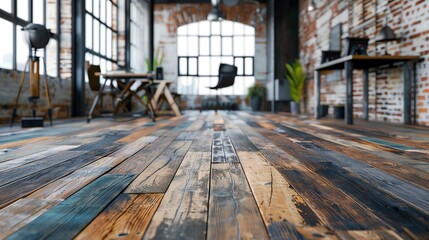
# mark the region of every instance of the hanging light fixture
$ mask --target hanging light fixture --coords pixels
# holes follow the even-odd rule
[[[207,20],[212,21],[220,21],[224,19],[224,16],[220,9],[220,6],[221,0],[211,0],[212,4],[212,9],[209,13],[207,17]]]
[[[310,11],[310,12],[316,9],[317,7],[314,0],[310,0],[308,7],[308,11]]]

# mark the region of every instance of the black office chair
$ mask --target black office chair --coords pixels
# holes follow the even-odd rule
[[[94,99],[92,104],[88,113],[87,121],[88,123],[91,121],[94,109],[97,104],[99,100],[101,101],[100,112],[103,112],[103,97],[109,94],[112,98],[112,103],[114,107],[115,104],[115,99],[118,93],[117,89],[113,86],[112,82],[110,82],[110,87],[106,88],[106,85],[107,81],[105,81],[101,86],[100,80],[100,76],[95,74],[97,73],[101,73],[101,70],[99,65],[92,65],[88,63],[87,64],[87,74],[89,82],[90,88],[93,91],[98,93]]]
[[[219,108],[219,104],[220,105],[219,101],[219,97],[217,91],[219,89],[229,87],[233,85],[235,80],[235,78],[237,75],[237,67],[232,65],[221,63],[219,67],[218,78],[218,82],[216,86],[210,87],[208,88],[216,90],[216,101],[215,111],[216,113]],[[202,110],[201,108],[200,113]]]

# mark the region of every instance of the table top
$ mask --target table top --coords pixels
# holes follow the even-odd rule
[[[117,72],[113,71],[115,72],[97,73],[95,74],[104,78],[113,78],[128,79],[135,78],[133,79],[139,78],[143,78],[141,79],[152,77],[155,75],[153,74],[147,73],[143,73],[125,72]]]
[[[373,68],[396,63],[408,61],[416,61],[420,60],[420,56],[395,56],[385,55],[379,56],[357,55],[350,55],[344,57],[327,62],[320,65],[315,68],[316,71],[327,70],[337,70],[344,69],[344,63],[349,61],[353,62],[353,69],[364,69]]]

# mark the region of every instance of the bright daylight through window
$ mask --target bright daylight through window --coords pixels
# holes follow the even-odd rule
[[[255,81],[254,74],[255,36],[255,31],[254,27],[235,22],[225,20],[223,21],[203,21],[189,24],[179,27],[177,31],[178,75],[178,92],[187,95],[214,95],[216,91],[206,88],[210,86],[215,86],[218,80],[218,70],[220,63],[234,64],[238,69],[238,75],[235,80],[235,84],[231,87],[219,89],[218,93],[224,95],[245,95],[249,86],[253,85]]]

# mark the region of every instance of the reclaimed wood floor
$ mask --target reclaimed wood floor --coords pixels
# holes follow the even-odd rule
[[[359,121],[353,126],[345,126],[342,121],[328,120],[318,121],[281,114],[237,112],[204,113],[188,112],[183,117],[162,117],[155,123],[145,118],[116,120],[108,119],[95,119],[89,125],[83,120],[56,122],[54,126],[40,129],[0,128],[0,239],[237,239],[429,239],[429,128]]]

